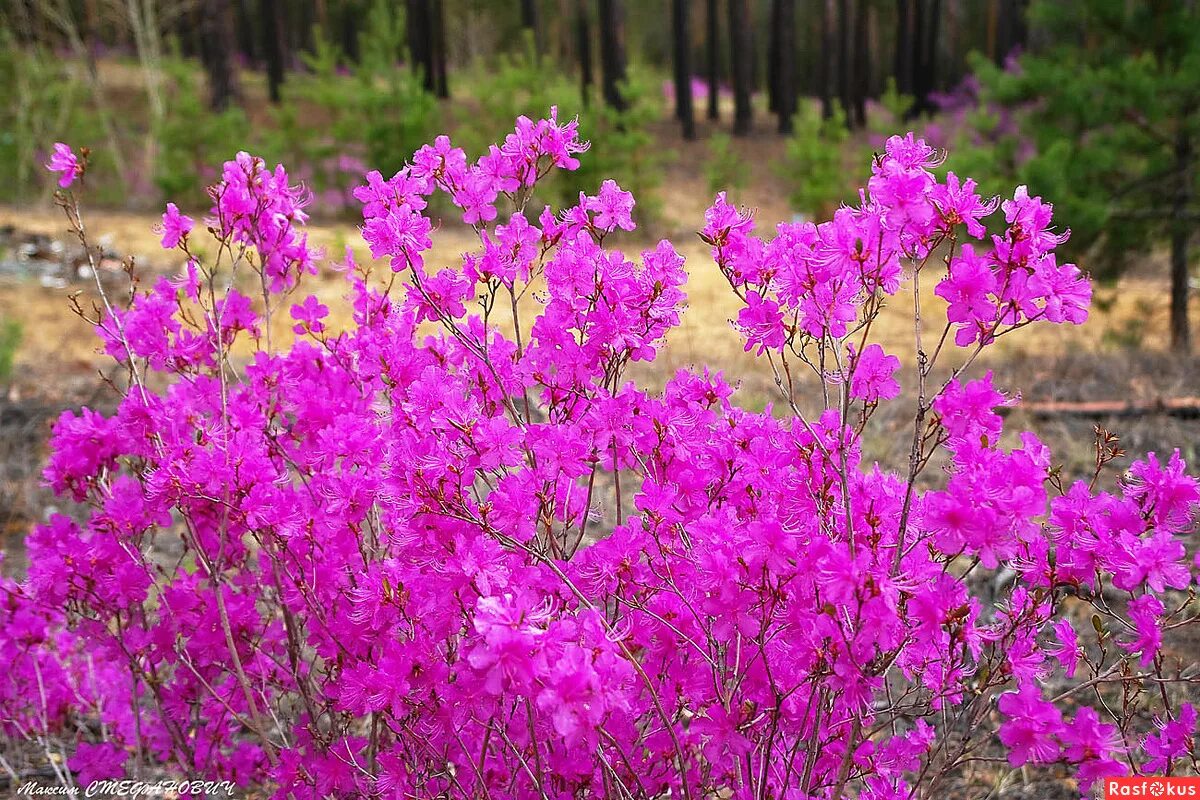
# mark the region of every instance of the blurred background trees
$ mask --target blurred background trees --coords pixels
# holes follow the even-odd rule
[[[364,169],[396,170],[416,145],[442,131],[469,148],[482,148],[518,114],[577,115],[594,149],[581,170],[546,189],[566,197],[610,175],[639,194],[639,207],[650,219],[672,201],[661,189],[671,167],[741,185],[747,200],[774,191],[800,216],[824,214],[843,201],[886,134],[912,129],[954,154],[945,168],[972,173],[997,188],[1016,179],[1055,201],[1074,230],[1070,253],[1101,278],[1144,267],[1161,251],[1171,277],[1172,343],[1188,349],[1191,241],[1196,221],[1195,125],[1200,99],[1200,45],[1194,0],[648,0],[0,0],[0,175],[10,204],[49,195],[43,150],[56,139],[94,145],[97,199],[115,206],[154,207],[167,196],[200,205],[214,165],[244,148],[289,162],[317,194],[325,214],[352,206],[347,190]]]

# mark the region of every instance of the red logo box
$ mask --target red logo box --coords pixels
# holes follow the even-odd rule
[[[1172,798],[1194,798],[1200,800],[1200,777],[1124,777],[1103,779],[1105,800],[1117,800],[1121,798],[1146,798],[1153,800]]]

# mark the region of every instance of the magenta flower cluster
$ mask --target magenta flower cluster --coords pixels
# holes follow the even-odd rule
[[[1196,710],[1171,700],[1182,673],[1163,641],[1196,617],[1190,597],[1197,567],[1185,556],[1200,492],[1178,454],[1136,462],[1107,492],[1097,480],[1065,481],[1034,434],[1005,431],[999,408],[1016,401],[966,369],[994,341],[1034,322],[1082,323],[1091,289],[1075,265],[1057,263],[1050,205],[1021,188],[1003,204],[977,196],[973,181],[935,177],[936,153],[912,135],[890,139],[857,203],[822,223],[789,223],[759,237],[753,217],[718,195],[701,231],[718,269],[742,304],[733,326],[776,376],[779,408],[742,409],[728,380],[704,368],[681,371],[652,391],[625,376],[632,361],[653,362],[685,309],[685,260],[668,240],[632,257],[612,244],[634,226],[634,198],[610,180],[566,210],[527,210],[537,183],[555,169],[574,169],[587,143],[554,115],[527,120],[475,162],[442,136],[390,179],[372,171],[358,190],[365,242],[395,273],[381,281],[346,254],[349,323],[337,324],[316,296],[285,299],[321,259],[304,236],[306,193],[247,153],[226,164],[206,226],[217,238],[202,258],[192,221],[169,205],[160,232],[188,266],[96,320],[103,347],[129,374],[115,414],[65,412],[55,427],[46,481],[89,511],[81,523],[58,515],[28,537],[29,577],[0,584],[0,641],[9,666],[0,682],[0,724],[8,735],[47,740],[89,730],[69,762],[80,780],[136,773],[154,760],[186,774],[277,788],[279,797],[644,798],[913,798],[979,760],[1069,770],[1083,792],[1103,776],[1163,772],[1192,764]],[[876,409],[889,402],[916,403],[909,460],[892,471],[861,457]],[[430,198],[440,192],[479,242],[452,265],[434,254]],[[913,304],[916,361],[907,365],[869,337],[886,302]],[[270,316],[284,303],[297,336],[284,347],[270,341]],[[918,285],[934,271],[942,306],[931,306]],[[926,465],[944,466],[945,481],[925,483]]]

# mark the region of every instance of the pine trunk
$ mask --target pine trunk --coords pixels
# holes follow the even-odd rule
[[[824,0],[822,6],[819,65],[819,81],[823,119],[830,119],[833,115],[833,89],[836,78],[835,61],[836,0]]]
[[[210,93],[210,108],[214,111],[223,111],[240,101],[241,93],[235,62],[236,39],[233,22],[233,11],[228,0],[204,0],[196,6],[198,27],[201,39],[201,55],[207,76]]]
[[[261,34],[261,49],[265,62],[268,81],[269,98],[271,103],[278,104],[281,100],[281,87],[285,80],[283,26],[280,0],[259,0],[259,26]]]
[[[683,139],[688,140],[694,139],[696,134],[691,83],[691,43],[688,0],[672,0],[672,10],[674,41],[674,72],[676,113],[681,124]]]
[[[413,71],[421,75],[425,90],[431,93],[435,93],[435,78],[433,64],[430,0],[408,0],[406,19],[408,52]]]
[[[1188,255],[1191,226],[1188,218],[1188,208],[1191,201],[1191,176],[1193,155],[1191,136],[1186,127],[1181,126],[1175,141],[1175,157],[1179,183],[1174,196],[1173,221],[1171,236],[1171,299],[1170,318],[1171,346],[1173,351],[1183,354],[1190,353],[1189,297],[1190,291]]]
[[[863,128],[866,124],[866,100],[869,88],[870,72],[870,54],[868,40],[868,21],[869,5],[867,0],[856,0],[854,18],[854,40],[852,57],[853,65],[853,107],[856,127]]]
[[[767,73],[768,108],[769,113],[778,114],[778,69],[779,47],[779,17],[780,11],[779,0],[771,0],[769,15],[767,59],[766,63]]]
[[[543,46],[537,0],[521,0],[521,20],[522,28],[528,31],[532,39],[535,54],[539,59],[543,52]]]
[[[618,111],[624,111],[627,107],[627,103],[621,92],[621,86],[626,78],[626,63],[624,43],[624,12],[622,0],[598,0],[602,80],[602,93],[606,104]]]
[[[588,0],[578,0],[576,23],[577,44],[580,69],[580,89],[582,106],[589,107],[594,83],[593,70],[592,44],[588,10]]]
[[[750,132],[753,114],[751,103],[752,59],[751,15],[748,0],[729,0],[729,21],[731,70],[733,82],[735,110],[733,133],[740,136]]]
[[[853,106],[854,75],[851,57],[853,32],[851,0],[838,0],[837,53],[837,60],[839,96],[847,127],[852,128],[856,125]]]
[[[719,120],[720,41],[719,0],[707,0],[706,9],[706,41],[707,73],[707,116],[709,120]]]
[[[774,21],[778,27],[776,62],[776,78],[778,126],[779,134],[790,135],[793,130],[793,119],[796,112],[798,91],[796,80],[796,51],[795,6],[794,0],[775,0],[777,8]]]
[[[431,66],[433,77],[434,92],[438,98],[449,99],[448,75],[445,35],[444,4],[443,0],[431,0],[430,16]]]
[[[914,56],[914,38],[913,31],[914,17],[913,0],[897,0],[897,16],[895,54],[894,63],[894,76],[897,90],[900,94],[912,96],[913,91],[912,75]]]

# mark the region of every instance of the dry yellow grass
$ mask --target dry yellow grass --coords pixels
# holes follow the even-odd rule
[[[682,366],[705,364],[743,382],[744,389],[760,398],[770,393],[772,382],[766,362],[743,352],[741,341],[729,322],[738,312],[738,303],[711,262],[705,245],[691,237],[682,239],[680,247],[687,260],[689,307],[679,328],[670,333],[663,354],[653,366],[635,365],[632,375],[655,386]],[[1052,358],[1070,351],[1101,351],[1124,339],[1137,338],[1149,349],[1164,349],[1167,335],[1166,283],[1144,278],[1125,278],[1114,287],[1096,289],[1102,302],[1093,308],[1092,318],[1083,326],[1036,325],[1000,342],[980,361],[984,366],[1018,354]],[[68,294],[82,290],[84,300],[95,296],[94,286],[84,281],[67,289],[46,288],[33,281],[0,281],[0,318],[17,320],[25,331],[24,341],[17,355],[17,374],[44,376],[66,370],[95,369],[107,363],[97,353],[91,332],[69,309]],[[85,214],[91,238],[135,257],[143,273],[175,272],[180,263],[159,248],[152,215],[102,211]],[[909,281],[899,295],[891,299],[872,329],[872,338],[910,364],[913,356],[912,285]],[[370,257],[353,223],[311,225],[311,241],[327,250],[327,262],[340,260],[347,244],[361,262]],[[21,230],[64,237],[66,226],[58,209],[0,209],[0,225],[12,225]],[[344,287],[340,274],[327,267],[318,278],[303,284],[331,308],[331,323],[335,329],[349,322],[349,309],[342,299]],[[467,232],[452,224],[435,235],[436,244],[428,263],[452,265],[474,242]],[[942,302],[932,293],[935,275],[922,276],[921,292],[924,315],[930,320],[944,319]],[[290,336],[290,318],[283,312],[275,316],[275,339],[280,342]],[[928,350],[942,330],[932,321],[926,334]],[[640,250],[646,243],[628,239],[621,243],[630,253]],[[526,325],[534,308],[523,312]]]

